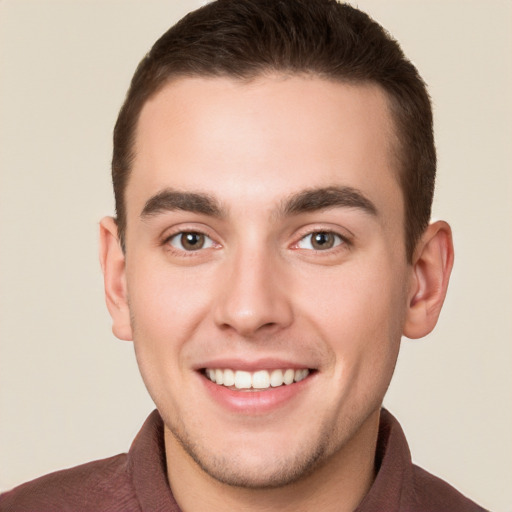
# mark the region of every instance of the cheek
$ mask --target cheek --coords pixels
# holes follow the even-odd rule
[[[199,277],[192,275],[186,271],[171,271],[168,265],[161,265],[153,261],[146,264],[139,263],[131,268],[127,267],[127,286],[135,350],[138,362],[145,381],[158,377],[165,379],[176,378],[175,372],[185,365],[183,347],[187,347],[187,341],[193,338],[195,333],[208,311],[208,299],[207,288]]]
[[[373,265],[365,262],[350,263],[311,279],[303,281],[302,291],[295,290],[299,315],[303,317],[319,331],[329,347],[337,363],[337,372],[356,370],[362,366],[380,368],[387,371],[394,366],[402,331],[403,320],[405,312],[406,295],[403,283],[403,271],[390,260],[386,265],[382,259],[375,259]]]
[[[204,280],[202,275],[186,270],[172,268],[168,265],[150,260],[147,264],[134,265],[133,271],[127,267],[127,285],[131,311],[139,330],[158,333],[173,332],[178,336],[186,324],[193,324],[196,318],[205,307],[208,297]]]
[[[201,286],[197,286],[196,280],[181,272],[170,272],[167,267],[153,262],[146,264],[139,263],[131,268],[127,268],[127,287],[135,353],[141,375],[151,397],[161,410],[175,409],[178,403],[176,395],[172,391],[177,387],[172,383],[182,383],[186,371],[185,348],[197,329],[206,307]]]

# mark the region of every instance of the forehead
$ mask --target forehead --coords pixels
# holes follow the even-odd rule
[[[391,193],[400,196],[395,161],[393,157],[393,127],[385,93],[377,86],[369,84],[351,85],[308,76],[270,76],[244,82],[228,78],[182,78],[168,84],[144,105],[140,115],[136,133],[134,166],[127,189],[127,210],[133,209],[133,201],[140,202],[135,207],[140,212],[143,201],[166,187],[206,192],[215,195],[227,203],[244,201],[255,206],[259,203],[281,200],[283,196],[316,186],[345,185],[365,190],[371,195],[377,193],[383,200]]]

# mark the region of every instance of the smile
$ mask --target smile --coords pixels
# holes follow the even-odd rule
[[[243,390],[263,390],[292,384],[304,380],[310,373],[310,369],[275,369],[270,371],[266,370],[260,370],[252,372],[228,369],[218,369],[208,368],[204,370],[204,375],[212,382],[232,389]]]

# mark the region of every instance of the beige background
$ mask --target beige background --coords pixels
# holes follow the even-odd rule
[[[138,375],[131,344],[114,340],[103,299],[102,282],[97,257],[97,224],[100,217],[113,211],[109,172],[112,127],[134,67],[155,39],[185,12],[202,1],[101,1],[0,0],[0,490],[47,472],[125,451],[152,406]],[[423,341],[405,341],[394,380],[386,402],[405,428],[415,461],[444,478],[483,505],[499,512],[512,511],[512,269],[512,1],[403,1],[361,0],[359,4],[396,36],[428,82],[434,102],[439,160],[439,176],[435,215],[451,222],[455,233],[456,265],[445,309],[436,332]]]

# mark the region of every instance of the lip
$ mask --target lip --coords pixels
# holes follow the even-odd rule
[[[238,370],[251,372],[255,372],[261,370],[289,369],[294,369],[294,370],[306,368],[311,369],[316,369],[315,367],[307,364],[289,361],[284,359],[268,358],[262,358],[250,361],[230,358],[223,358],[221,359],[209,360],[193,366],[196,371],[200,371],[206,368],[218,369],[216,368]]]
[[[197,373],[206,391],[213,400],[224,409],[232,413],[251,416],[257,416],[267,414],[292,404],[301,397],[315,379],[317,372],[313,371],[302,381],[263,390],[235,390],[214,383],[207,378],[202,371],[198,370]],[[268,362],[261,366],[261,360],[255,367],[254,363],[245,365],[235,364],[220,364],[220,361],[215,361],[216,368],[230,368],[248,371],[256,371],[262,369],[292,368],[297,369],[305,368],[305,365],[290,365],[290,363],[281,363],[281,366],[269,366]],[[209,363],[208,368],[214,368]]]

